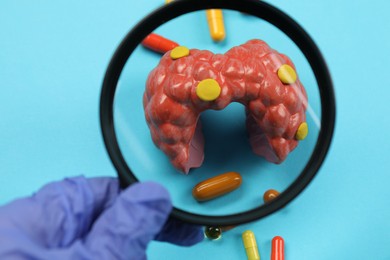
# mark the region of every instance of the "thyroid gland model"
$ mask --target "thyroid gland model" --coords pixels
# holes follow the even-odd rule
[[[143,99],[144,110],[146,119],[153,141],[169,158],[174,167],[183,173],[188,173],[191,168],[200,167],[204,158],[204,141],[201,124],[199,118],[201,113],[207,109],[222,110],[232,102],[238,102],[244,105],[246,109],[246,125],[251,146],[254,153],[263,157],[270,162],[278,164],[284,161],[290,152],[296,148],[299,140],[303,140],[308,133],[305,113],[307,106],[307,96],[305,90],[297,76],[295,67],[288,57],[270,48],[263,40],[251,40],[244,44],[234,47],[224,54],[215,54],[206,50],[188,49],[182,46],[177,47],[165,54],[156,68],[149,74]]]

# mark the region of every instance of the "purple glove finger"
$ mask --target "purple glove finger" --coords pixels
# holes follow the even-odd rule
[[[146,183],[138,183],[133,185],[121,193],[112,207],[104,212],[95,223],[91,231],[84,242],[86,250],[89,252],[92,259],[146,259],[145,251],[148,244],[162,229],[172,209],[171,201],[168,192],[161,186],[155,183],[148,182]]]
[[[173,219],[167,220],[172,207],[168,192],[158,184],[152,183],[135,184],[119,194],[118,183],[116,179],[106,178],[87,179],[79,177],[47,185],[31,198],[22,199],[0,208],[0,259],[142,259],[146,258],[145,251],[148,243],[153,239],[189,246],[203,239],[200,229]]]
[[[100,178],[86,179],[83,177],[70,178],[61,182],[57,182],[46,185],[41,190],[31,197],[17,200],[5,206],[0,208],[0,253],[7,250],[7,245],[22,247],[29,244],[28,241],[45,248],[60,247],[65,247],[69,245],[78,238],[86,233],[97,216],[114,201],[118,193],[119,189],[117,180],[113,178]],[[1,236],[7,232],[12,234],[11,238]],[[20,241],[26,241],[22,245]]]
[[[184,223],[182,221],[172,218],[170,218],[166,223],[160,233],[156,236],[155,240],[167,242],[182,246],[191,246],[203,240],[204,236],[203,231],[201,227]]]
[[[172,207],[171,201],[168,193],[161,185],[151,182],[134,184],[121,193],[111,208],[107,209],[97,220],[85,240],[77,241],[70,249],[65,252],[61,252],[61,257],[69,259],[146,259],[145,253],[147,246],[152,239],[174,243],[178,245],[183,245],[187,246],[195,244],[203,239],[203,235],[199,227],[183,223],[180,221],[172,219],[167,220],[171,211]],[[56,252],[54,252],[46,259],[51,259],[56,258]]]

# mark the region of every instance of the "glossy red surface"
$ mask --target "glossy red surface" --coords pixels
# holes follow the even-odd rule
[[[271,260],[284,260],[284,242],[283,238],[279,236],[275,236],[272,240],[271,256]]]
[[[202,51],[195,49],[190,49],[190,55],[176,60],[171,59],[168,51],[162,58],[159,64],[149,75],[143,100],[146,119],[154,142],[170,159],[173,165],[182,172],[188,173],[189,169],[193,167],[199,167],[203,161],[203,136],[201,132],[201,126],[197,125],[200,113],[208,109],[221,110],[232,102],[238,102],[246,106],[247,122],[250,142],[253,150],[257,155],[265,157],[269,161],[275,163],[281,163],[298,143],[294,136],[300,124],[306,120],[305,113],[307,105],[307,96],[304,88],[298,78],[293,84],[285,85],[278,79],[277,71],[283,64],[287,64],[296,69],[288,57],[270,48],[263,40],[251,40],[244,44],[234,47],[224,54],[215,54],[206,50]],[[221,87],[221,95],[215,101],[202,101],[196,94],[196,88],[199,82],[208,78],[215,79]]]
[[[178,46],[180,45],[168,39],[163,37],[160,35],[154,33],[150,33],[142,42],[143,46],[152,50],[163,54],[173,49]]]

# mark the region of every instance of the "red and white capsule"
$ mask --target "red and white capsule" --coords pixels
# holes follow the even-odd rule
[[[275,236],[272,240],[271,258],[271,260],[284,260],[284,242],[283,238],[279,236]]]
[[[175,42],[163,37],[160,35],[154,33],[150,33],[142,42],[142,45],[145,47],[157,52],[164,54],[168,51],[169,51],[179,46],[179,44]]]

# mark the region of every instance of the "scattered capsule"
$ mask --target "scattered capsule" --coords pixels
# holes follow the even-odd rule
[[[155,33],[150,33],[142,42],[143,46],[152,50],[163,54],[173,49],[178,46],[180,45]]]
[[[209,29],[211,37],[214,41],[220,41],[224,40],[225,36],[225,31],[223,18],[223,14],[221,9],[208,9],[210,10],[206,10],[207,21],[209,26]]]
[[[275,236],[272,240],[271,258],[271,260],[284,260],[284,242],[283,238],[279,236]]]
[[[268,190],[264,193],[263,198],[264,202],[266,203],[272,200],[278,196],[279,194],[279,192],[273,189],[269,189],[271,190]]]
[[[240,174],[236,172],[229,172],[207,179],[197,184],[192,190],[192,194],[195,199],[199,201],[203,201],[210,200],[223,195],[232,191],[236,189],[241,185],[242,179]]]
[[[216,227],[206,226],[204,232],[205,236],[209,239],[214,240],[220,239],[222,236],[222,229],[218,227]]]
[[[245,250],[246,250],[247,258],[249,260],[260,260],[260,256],[257,245],[254,233],[252,231],[248,230],[242,233],[242,238]]]

